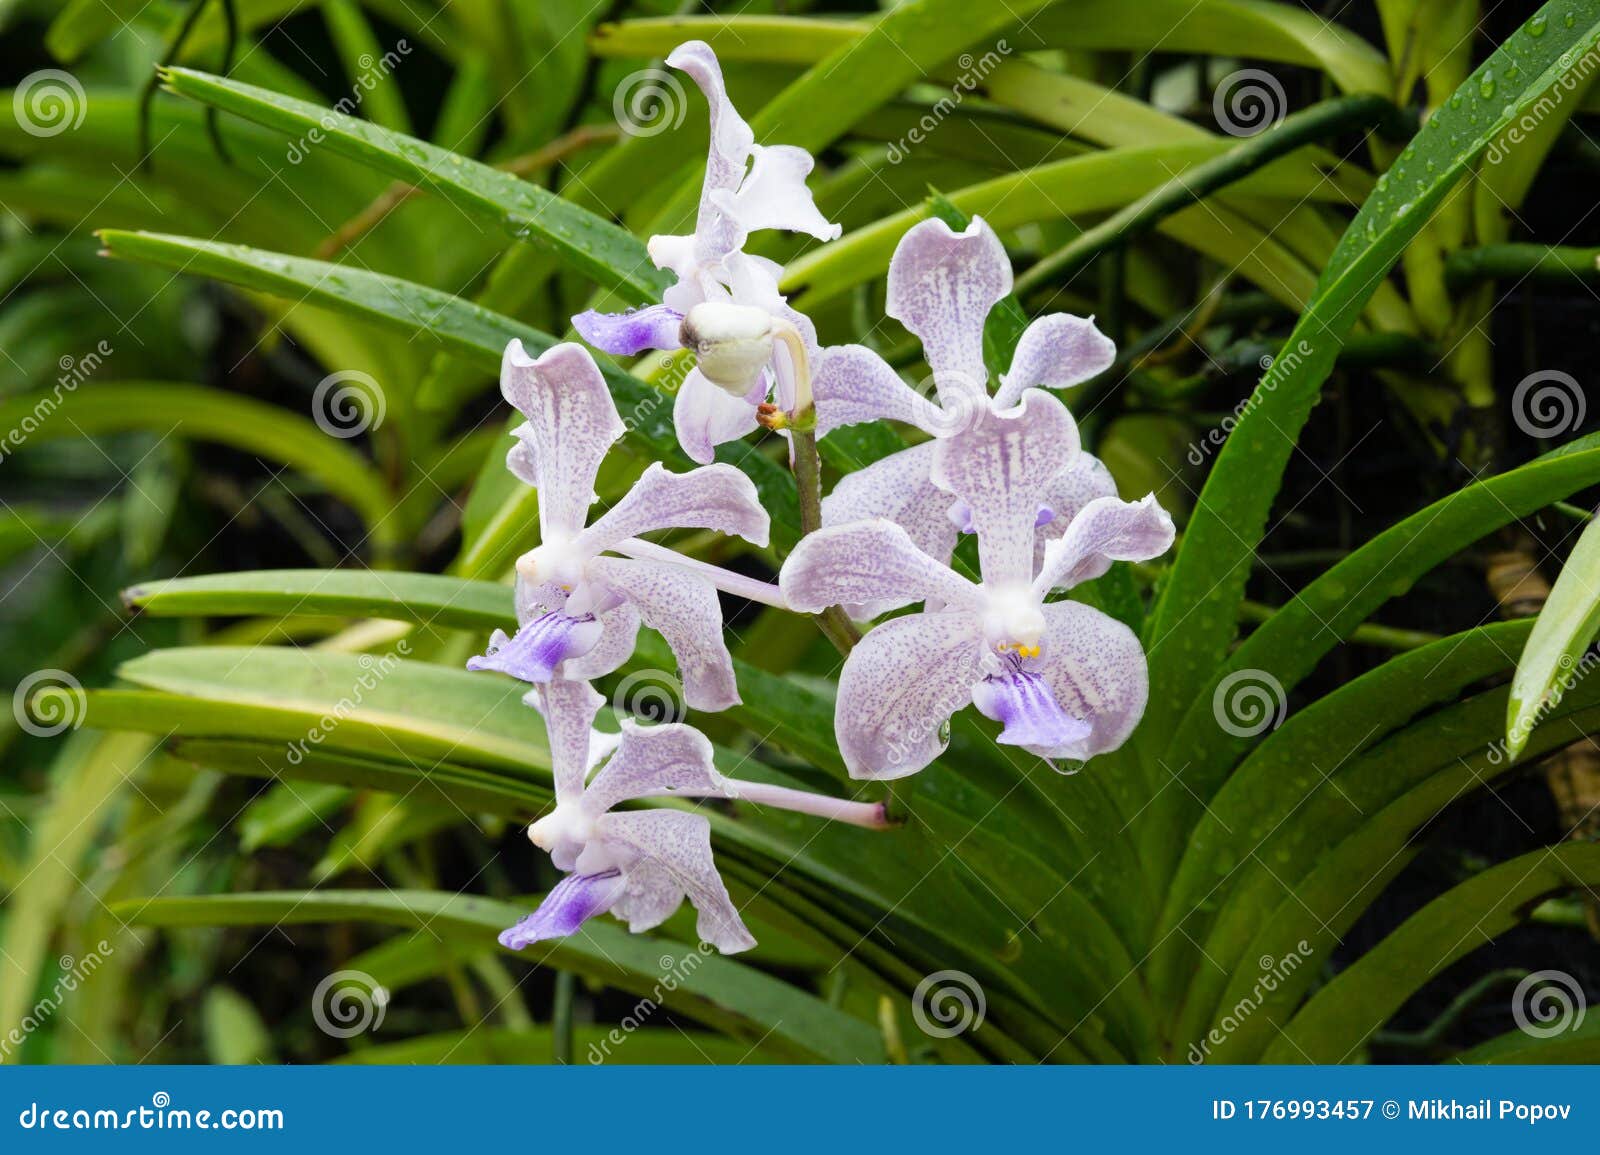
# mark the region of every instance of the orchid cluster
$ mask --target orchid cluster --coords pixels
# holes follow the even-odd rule
[[[618,315],[590,311],[572,319],[586,341],[614,355],[684,347],[696,357],[674,407],[678,441],[699,467],[678,474],[652,463],[627,493],[591,521],[597,474],[624,427],[594,357],[579,344],[558,344],[534,359],[514,340],[502,360],[502,394],[523,416],[507,467],[538,492],[540,544],[516,561],[516,635],[497,633],[468,669],[499,671],[533,685],[523,700],[544,715],[557,805],[527,832],[567,876],[534,912],[500,937],[512,949],[573,932],[589,917],[611,911],[637,932],[657,926],[688,899],[698,912],[700,936],[725,952],[754,945],[712,861],[709,819],[684,807],[616,809],[645,799],[735,798],[877,829],[890,826],[883,807],[723,777],[710,741],[685,723],[644,726],[623,719],[619,736],[594,727],[603,699],[589,684],[629,661],[641,623],[660,632],[677,661],[686,704],[719,712],[740,702],[718,590],[798,612],[846,615],[868,630],[828,634],[846,653],[835,710],[835,737],[852,778],[895,779],[923,769],[944,751],[950,718],[969,704],[1002,726],[996,740],[1053,761],[1081,762],[1124,743],[1142,715],[1149,687],[1145,657],[1131,629],[1088,605],[1054,595],[1105,573],[1113,562],[1156,558],[1172,545],[1173,523],[1152,497],[1122,502],[1104,465],[1081,449],[1075,420],[1053,393],[1104,371],[1115,350],[1090,320],[1057,313],[1031,323],[992,393],[982,345],[987,314],[1012,291],[1011,267],[997,236],[976,217],[961,232],[929,219],[906,232],[889,265],[887,311],[920,341],[934,381],[930,399],[866,346],[819,347],[814,326],[779,294],[781,268],[742,250],[751,232],[770,227],[833,239],[804,182],[814,163],[800,148],[760,145],[730,102],[710,47],[691,41],[667,59],[694,79],[711,105],[711,145],[694,234],[651,238],[650,256],[678,278],[660,303]],[[772,586],[681,555],[645,535],[688,527],[730,534],[765,549],[770,522],[748,477],[729,464],[710,464],[715,448],[761,426],[789,433],[805,532]],[[880,419],[915,428],[927,439],[849,475],[824,497],[814,440],[841,426]],[[963,535],[976,537],[978,581],[952,568]]]

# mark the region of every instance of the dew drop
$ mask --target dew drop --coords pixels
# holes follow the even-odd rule
[[[1538,14],[1529,19],[1526,25],[1526,29],[1529,35],[1536,38],[1542,36],[1547,27],[1547,17],[1542,14]]]
[[[1493,98],[1496,88],[1496,81],[1492,70],[1486,70],[1480,80],[1479,89],[1480,96],[1485,100]]]

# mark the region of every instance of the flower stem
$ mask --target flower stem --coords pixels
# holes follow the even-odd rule
[[[789,357],[794,379],[795,405],[784,424],[790,431],[792,468],[797,484],[802,535],[808,535],[822,528],[821,492],[821,463],[817,445],[815,404],[811,388],[808,355],[802,335],[793,325],[781,321],[776,327],[775,336],[784,345]],[[842,655],[848,655],[861,635],[839,607],[830,607],[815,616],[820,628]]]
[[[875,830],[889,829],[898,824],[890,820],[883,803],[850,801],[780,786],[742,781],[729,781],[727,796],[740,801],[782,809]]]

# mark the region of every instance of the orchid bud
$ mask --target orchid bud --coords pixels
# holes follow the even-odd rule
[[[704,377],[730,395],[742,398],[748,393],[762,370],[772,359],[774,344],[773,322],[770,314],[760,308],[717,302],[704,302],[693,307],[684,319],[680,334],[682,344],[695,352],[699,370]]]

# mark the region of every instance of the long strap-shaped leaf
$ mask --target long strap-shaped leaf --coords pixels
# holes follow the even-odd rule
[[[1538,617],[1515,671],[1507,713],[1507,744],[1511,755],[1519,752],[1553,698],[1563,692],[1565,683],[1583,674],[1581,658],[1600,630],[1600,522],[1591,521],[1580,536]]]
[[[581,974],[632,993],[650,995],[676,1012],[741,1037],[766,1040],[794,1058],[850,1063],[882,1061],[882,1040],[874,1027],[793,986],[730,959],[659,939],[631,935],[619,925],[595,919],[578,934],[543,944],[530,959]],[[127,900],[116,908],[119,915],[144,925],[171,927],[286,925],[362,921],[429,931],[442,938],[487,938],[527,913],[524,905],[430,891],[322,891]],[[662,984],[664,974],[678,977],[677,984]]]
[[[1174,723],[1210,682],[1232,640],[1251,562],[1294,445],[1346,338],[1382,278],[1475,159],[1524,107],[1576,67],[1600,34],[1600,0],[1562,1],[1542,7],[1538,35],[1530,27],[1518,31],[1483,64],[1450,102],[1438,109],[1353,220],[1283,351],[1263,377],[1206,482],[1151,624],[1152,705],[1143,725],[1155,735],[1170,734]]]
[[[1545,898],[1576,890],[1594,895],[1600,884],[1600,845],[1572,844],[1538,850],[1504,863],[1460,885],[1430,903],[1315,995],[1264,1054],[1265,1062],[1343,1062],[1399,1009],[1408,996],[1455,960],[1518,923]]]
[[[304,149],[326,148],[387,174],[435,192],[507,233],[510,237],[539,245],[606,288],[615,288],[636,304],[656,301],[671,280],[650,261],[643,243],[630,233],[538,185],[421,140],[342,113],[242,83],[183,68],[171,68],[162,73],[170,90],[280,131],[305,143]]]

